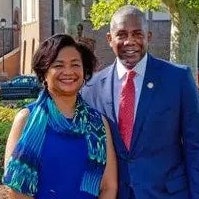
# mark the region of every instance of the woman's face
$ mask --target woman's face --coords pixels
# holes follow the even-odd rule
[[[59,51],[58,55],[53,63],[52,63],[45,76],[45,79],[47,82],[49,92],[56,95],[56,96],[60,95],[65,96],[72,96],[77,94],[82,85],[84,80],[83,65],[80,53],[77,51],[75,47],[65,47]]]

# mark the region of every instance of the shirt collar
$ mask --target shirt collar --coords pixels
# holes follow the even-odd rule
[[[146,71],[147,57],[148,57],[147,52],[144,56],[136,65],[132,70],[133,70],[139,75],[140,75],[144,77],[145,71]],[[119,80],[123,78],[123,77],[126,73],[128,70],[128,68],[127,70],[123,64],[122,64],[120,59],[117,56],[116,60],[117,60],[116,64],[117,63],[116,65],[118,77]]]

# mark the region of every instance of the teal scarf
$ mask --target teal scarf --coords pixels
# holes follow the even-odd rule
[[[85,136],[87,141],[88,151],[88,162],[87,169],[82,177],[80,189],[81,191],[85,191],[93,195],[97,196],[99,193],[100,182],[102,177],[106,161],[106,140],[105,129],[101,115],[95,110],[89,107],[82,99],[80,95],[78,95],[77,99],[75,112],[71,124],[65,117],[57,108],[57,107],[47,91],[43,91],[38,98],[34,105],[34,107],[29,116],[21,136],[8,163],[4,173],[3,180],[2,182],[13,189],[30,196],[34,196],[37,192],[38,178],[38,170],[40,162],[42,148],[46,133],[45,131],[47,124],[57,132],[65,134],[71,134],[79,136]]]

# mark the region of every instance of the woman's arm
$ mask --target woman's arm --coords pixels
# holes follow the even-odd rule
[[[9,199],[35,199],[32,197],[30,197],[23,194],[21,194],[11,189],[9,189],[9,193],[8,196],[9,194]]]
[[[10,157],[15,147],[17,142],[21,135],[22,130],[25,124],[26,119],[29,113],[29,110],[27,109],[21,109],[17,114],[14,119],[14,121],[11,128],[10,133],[8,137],[6,147],[4,161],[4,168],[5,168]]]
[[[12,153],[16,145],[16,144],[20,137],[27,118],[29,114],[29,110],[27,109],[21,109],[23,110],[19,111],[15,117],[14,121],[11,128],[10,134],[9,134],[6,146],[4,162],[4,168],[5,168]],[[9,188],[9,199],[34,199],[31,197],[26,196],[23,194],[21,194]]]
[[[99,199],[116,199],[117,193],[118,182],[117,175],[117,162],[115,153],[114,149],[109,125],[106,119],[104,117],[103,119],[106,131],[107,141],[107,161],[105,170],[103,176],[101,184],[101,190],[100,194]]]

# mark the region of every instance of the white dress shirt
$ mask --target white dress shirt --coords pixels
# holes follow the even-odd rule
[[[116,66],[116,70],[117,68],[116,74],[114,78],[114,102],[117,119],[118,119],[119,105],[120,94],[121,92],[122,86],[122,82],[124,81],[126,74],[128,70],[125,67],[121,62],[119,58],[117,56]],[[135,91],[135,99],[136,97],[135,105],[135,109],[134,116],[136,113],[138,104],[141,92],[141,90],[143,83],[145,73],[146,69],[147,59],[147,52],[144,57],[136,65],[132,70],[133,70],[136,72],[136,76],[134,77]]]

